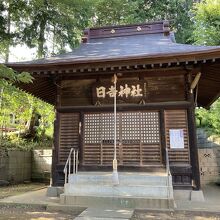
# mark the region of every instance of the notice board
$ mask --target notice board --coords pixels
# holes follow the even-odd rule
[[[184,130],[182,129],[169,129],[170,143],[170,148],[173,149],[184,149]]]

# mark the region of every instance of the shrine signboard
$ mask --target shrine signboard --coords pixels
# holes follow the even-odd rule
[[[100,104],[98,105],[107,104],[112,104],[114,96],[116,95],[117,101],[118,104],[135,103],[133,104],[145,103],[147,98],[148,93],[147,88],[147,82],[143,80],[137,80],[131,81],[126,80],[128,81],[121,81],[117,82],[116,90],[115,92],[114,84],[104,82],[100,82],[93,85],[93,104]]]

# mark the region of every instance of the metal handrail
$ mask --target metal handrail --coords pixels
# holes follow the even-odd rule
[[[171,176],[169,175],[171,175],[170,170],[169,157],[169,152],[167,147],[166,149],[166,171],[167,175]]]
[[[66,162],[64,168],[63,173],[64,171],[65,177],[65,185],[67,182],[67,178],[71,173],[71,158],[73,152],[73,173],[71,174],[77,174],[78,170],[78,150],[74,149],[76,148],[71,148]],[[67,169],[68,171],[68,176],[67,173]]]
[[[169,153],[168,148],[164,149],[166,150],[166,168],[167,178],[168,192],[168,198],[172,197],[171,196],[170,187],[171,187],[170,178],[171,174],[170,170],[169,157]]]

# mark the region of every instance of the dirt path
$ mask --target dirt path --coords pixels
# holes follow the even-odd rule
[[[68,220],[73,219],[81,213],[71,212],[73,213],[55,212],[50,212],[46,211],[46,207],[44,206],[36,206],[34,207],[30,206],[18,205],[14,206],[8,205],[4,205],[0,206],[0,220],[8,220],[12,219],[19,220]]]
[[[216,213],[198,212],[180,211],[171,212],[155,211],[148,211],[144,210],[142,211],[135,211],[133,216],[132,219],[133,220],[220,220],[220,213]]]
[[[20,184],[12,185],[1,187],[0,188],[0,199],[7,198],[5,197],[13,196],[25,193],[25,192],[34,191],[45,188],[48,186],[42,183],[28,183],[26,184]]]
[[[0,206],[0,220],[8,220],[12,219],[21,220],[71,220],[78,216],[81,213],[71,212],[73,213],[55,212],[50,212],[46,211],[46,207],[44,206],[41,207],[39,206],[34,207],[30,206],[30,207],[22,205],[10,206],[11,205],[7,205],[3,206]],[[194,212],[175,211],[175,212],[152,211],[148,211],[144,210],[142,211],[136,210],[131,220],[187,220],[220,220],[220,213]]]

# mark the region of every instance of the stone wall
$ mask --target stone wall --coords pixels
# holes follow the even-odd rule
[[[200,129],[197,129],[197,137],[199,162],[200,170],[200,174],[201,184],[203,185],[211,183],[220,181],[220,143],[216,143],[216,141],[207,137],[207,135],[204,130]]]
[[[49,183],[50,179],[51,170],[52,160],[52,149],[41,149],[39,150],[33,150],[32,155],[32,180],[35,181],[41,181]]]
[[[5,150],[0,150],[0,180],[8,180],[8,161],[9,163],[8,156],[8,152]]]
[[[30,181],[31,179],[31,152],[15,150],[2,150],[0,154],[0,179],[9,181],[11,183],[20,183],[26,181]]]
[[[0,150],[0,180],[5,180],[11,183],[22,183],[25,181],[39,181],[49,183],[50,179],[51,168],[52,160],[52,150],[50,149],[44,149],[40,150],[27,151],[13,150]]]

